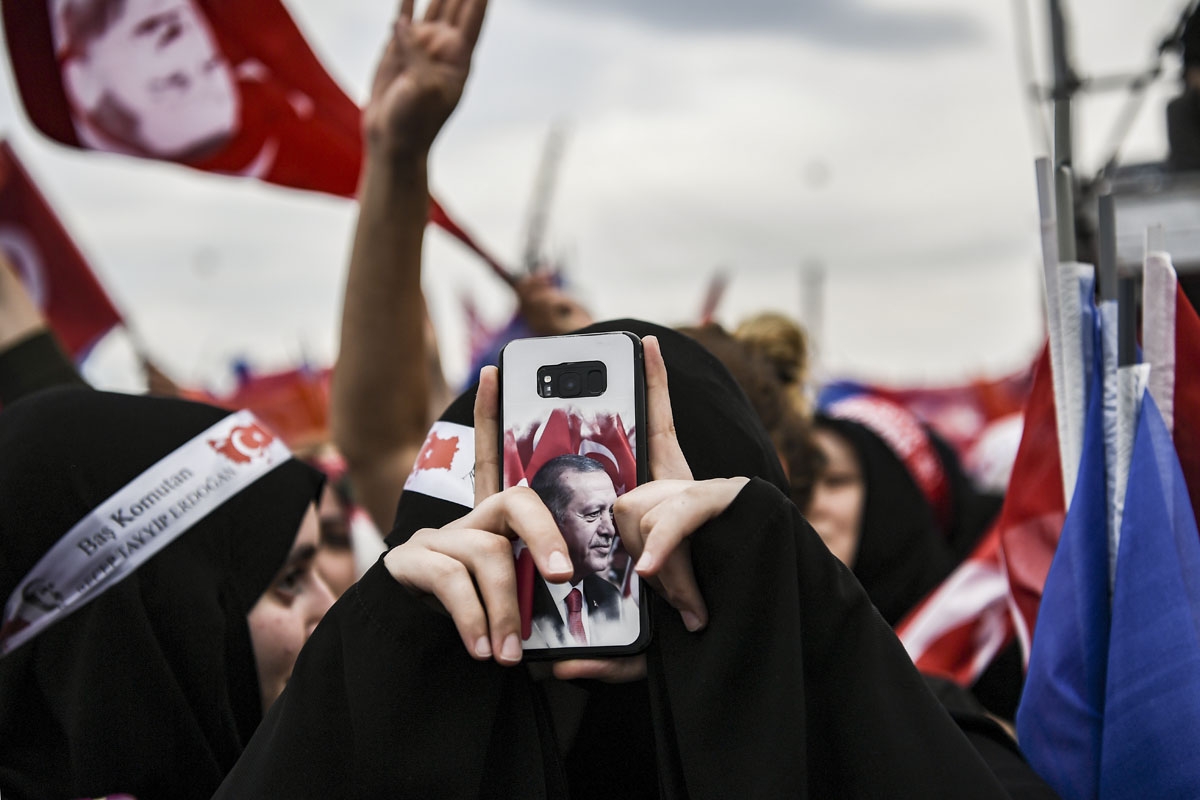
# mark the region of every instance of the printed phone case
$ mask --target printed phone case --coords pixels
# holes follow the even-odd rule
[[[643,593],[612,516],[613,501],[646,479],[644,432],[644,375],[640,340],[632,334],[622,332],[514,340],[501,353],[501,454],[504,488],[521,485],[533,488],[549,508],[567,545],[576,573],[564,584],[551,584],[541,578],[522,542],[513,542],[526,658],[592,657],[629,654],[643,649],[649,640],[648,593]]]

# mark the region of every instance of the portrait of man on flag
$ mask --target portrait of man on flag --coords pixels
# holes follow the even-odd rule
[[[22,100],[35,126],[52,138],[71,146],[177,163],[208,171],[253,177],[286,186],[353,196],[361,164],[360,109],[324,70],[280,0],[247,0],[239,3],[205,0],[41,0],[4,6],[4,21]],[[58,74],[59,81],[47,81],[45,76]]]

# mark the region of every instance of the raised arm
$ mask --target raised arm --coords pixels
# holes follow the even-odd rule
[[[380,61],[362,120],[366,151],[359,191],[360,206],[343,306],[340,353],[333,380],[331,417],[334,441],[346,459],[350,477],[358,499],[382,531],[390,530],[397,501],[431,419],[431,393],[438,387],[426,333],[427,312],[420,284],[423,235],[429,208],[427,161],[435,137],[460,100],[485,12],[486,0],[430,0],[423,20],[413,20],[413,0],[403,1],[389,42]]]

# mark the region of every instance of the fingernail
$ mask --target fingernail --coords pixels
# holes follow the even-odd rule
[[[571,563],[565,554],[559,551],[554,551],[550,556],[548,560],[548,565],[552,572],[564,572],[572,569]]]
[[[645,551],[638,560],[635,566],[635,570],[639,573],[644,573],[654,569],[657,565],[657,560],[650,552]]]
[[[475,654],[481,658],[490,658],[492,651],[489,636],[480,636],[475,645]]]
[[[522,653],[522,649],[521,642],[516,633],[511,633],[505,640],[502,647],[501,655],[504,660],[516,662],[520,660]]]
[[[684,624],[689,632],[695,632],[701,629],[704,624],[699,617],[693,612],[685,610],[680,612]]]

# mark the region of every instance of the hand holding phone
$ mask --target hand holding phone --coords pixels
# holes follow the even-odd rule
[[[646,481],[645,402],[641,341],[632,334],[617,332],[514,340],[502,350],[500,398],[504,489],[528,485],[548,508],[563,538],[572,563],[572,575],[564,582],[537,575],[523,541],[513,542],[524,648],[527,658],[609,657],[638,653],[650,641],[649,615],[630,553],[621,542],[614,511],[617,498]]]
[[[419,594],[434,597],[454,620],[466,649],[475,658],[512,666],[522,660],[521,625],[515,589],[516,571],[509,541],[521,537],[540,575],[552,580],[566,581],[574,570],[553,517],[531,490],[520,487],[501,492],[499,389],[497,370],[489,366],[481,372],[474,417],[476,445],[475,509],[440,529],[423,529],[386,555],[385,564],[398,582]],[[693,577],[686,539],[698,525],[722,512],[746,482],[745,478],[695,482],[675,436],[665,366],[655,337],[645,338],[647,415],[646,434],[649,467],[656,480],[622,496],[615,507],[619,523],[627,531],[626,542],[635,559],[651,552],[650,565],[635,567],[687,621],[689,615],[706,625],[708,614]],[[622,658],[580,658],[553,662],[553,675],[560,679],[590,678],[618,682],[645,676],[644,656]],[[667,518],[681,521],[679,525],[663,526],[656,523]],[[645,539],[631,533],[635,529],[649,532]]]

